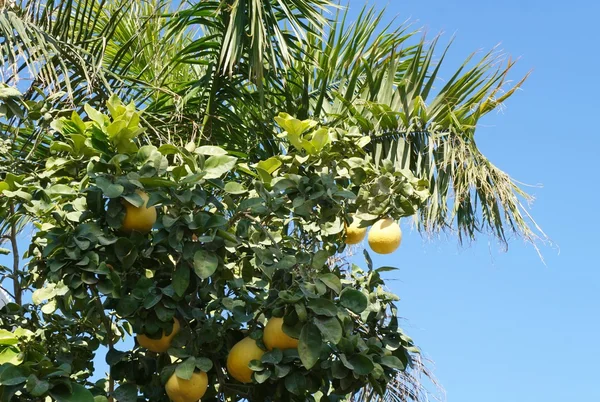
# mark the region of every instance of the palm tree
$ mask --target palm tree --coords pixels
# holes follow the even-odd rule
[[[493,235],[504,244],[512,233],[534,243],[546,237],[525,209],[531,199],[513,179],[490,162],[478,149],[474,135],[480,119],[497,108],[518,90],[526,77],[511,84],[508,80],[514,62],[494,50],[481,56],[471,55],[443,82],[439,78],[449,45],[441,49],[439,36],[429,40],[409,24],[382,24],[383,10],[363,9],[355,21],[349,22],[347,12],[329,0],[206,0],[184,3],[166,0],[20,0],[13,2],[0,0],[0,53],[4,88],[18,88],[24,96],[0,90],[0,105],[6,105],[5,119],[0,119],[2,139],[11,140],[10,152],[0,157],[0,164],[16,173],[33,169],[48,153],[49,136],[42,123],[70,108],[81,111],[85,102],[102,105],[112,92],[143,107],[148,139],[155,142],[219,144],[252,163],[281,152],[273,117],[282,111],[370,135],[369,154],[378,163],[388,160],[429,179],[432,197],[414,221],[420,231],[426,234],[448,231],[457,234],[460,241],[473,238],[480,233]],[[422,400],[422,393],[389,390],[401,400]],[[10,237],[15,224],[0,213],[2,235]],[[372,393],[366,389],[360,397],[367,401]],[[26,123],[34,119],[43,122],[35,127]],[[410,379],[399,377],[400,384],[410,384]],[[27,104],[27,116],[18,112]]]

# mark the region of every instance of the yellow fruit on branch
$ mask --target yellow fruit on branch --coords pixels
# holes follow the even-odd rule
[[[165,386],[166,393],[172,402],[196,402],[205,395],[208,385],[208,378],[206,373],[202,372],[195,372],[189,380],[187,380],[177,377],[175,373],[170,377]]]
[[[388,254],[393,252],[400,246],[402,238],[402,232],[397,222],[390,218],[384,218],[376,222],[369,231],[368,240],[370,246],[373,251],[380,254]]]
[[[252,360],[260,360],[262,356],[265,352],[257,345],[255,340],[249,337],[246,337],[234,345],[230,351],[227,358],[227,370],[230,376],[243,383],[252,383],[252,371],[248,366]]]
[[[138,231],[144,233],[149,232],[152,228],[157,219],[157,212],[155,207],[146,208],[149,198],[148,194],[137,189],[136,192],[143,200],[143,206],[137,207],[125,200],[122,201],[125,208],[125,216],[122,225],[122,230],[126,232]]]
[[[351,245],[360,243],[364,238],[367,232],[367,227],[358,227],[358,220],[353,220],[349,227],[346,223],[345,226],[346,233],[345,244]]]
[[[277,348],[282,350],[289,349],[293,349],[298,347],[298,340],[291,337],[284,332],[282,328],[283,324],[283,318],[276,317],[272,317],[268,322],[264,330],[263,337],[263,341],[266,347],[270,350]]]
[[[143,347],[153,352],[158,353],[162,353],[167,351],[171,344],[172,340],[177,334],[180,330],[180,323],[175,317],[172,330],[168,335],[163,331],[162,337],[158,339],[153,339],[143,334],[136,335],[136,338],[139,344]]]

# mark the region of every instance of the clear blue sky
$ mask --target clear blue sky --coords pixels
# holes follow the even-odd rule
[[[520,181],[544,186],[530,190],[537,197],[531,211],[547,233],[560,248],[542,248],[547,266],[541,263],[533,248],[517,240],[512,242],[507,253],[500,252],[496,244],[482,237],[477,243],[460,248],[454,238],[425,241],[407,227],[401,249],[389,257],[375,256],[375,265],[395,265],[402,269],[393,275],[392,289],[402,297],[398,310],[405,319],[404,327],[429,357],[435,361],[435,374],[446,390],[448,402],[531,402],[600,401],[598,382],[600,354],[600,265],[597,258],[599,217],[594,199],[599,195],[595,181],[600,141],[594,119],[598,116],[600,84],[595,70],[600,60],[597,52],[599,4],[590,0],[576,0],[567,2],[531,0],[484,1],[478,0],[443,0],[415,1],[394,0],[373,2],[379,7],[388,4],[389,16],[397,15],[400,21],[411,18],[433,35],[444,30],[446,39],[457,34],[448,63],[456,65],[475,49],[487,49],[501,42],[501,48],[521,59],[515,71],[515,80],[533,68],[533,73],[520,92],[507,102],[505,111],[484,121],[476,136],[479,145],[493,162]],[[350,0],[350,8],[357,12],[365,2]]]
[[[487,49],[501,42],[502,48],[521,60],[514,72],[515,80],[533,68],[533,73],[520,92],[507,102],[505,113],[491,116],[477,132],[477,142],[491,160],[521,182],[544,185],[530,190],[537,198],[532,211],[537,220],[560,248],[542,248],[547,266],[543,265],[532,247],[517,240],[512,242],[507,253],[500,252],[498,245],[483,237],[473,244],[459,248],[455,238],[425,240],[405,226],[405,237],[401,249],[389,257],[374,256],[375,264],[399,266],[401,270],[389,276],[392,289],[402,297],[398,310],[405,319],[404,328],[435,363],[435,374],[446,390],[448,402],[531,402],[600,401],[598,382],[600,354],[600,267],[597,256],[599,219],[595,202],[596,151],[600,145],[593,120],[598,115],[600,86],[595,69],[600,60],[597,51],[599,5],[591,0],[577,0],[568,2],[517,0],[499,2],[466,0],[431,0],[426,2],[391,0],[388,7],[390,17],[397,14],[400,22],[410,17],[433,35],[444,30],[446,39],[457,34],[447,65],[455,66],[474,50]],[[356,13],[365,2],[359,0],[350,0],[350,7]],[[377,6],[387,5],[386,1],[376,1]]]

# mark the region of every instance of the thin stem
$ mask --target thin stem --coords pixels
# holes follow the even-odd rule
[[[13,253],[13,293],[16,304],[21,305],[22,303],[22,290],[19,279],[19,264],[20,260],[17,240],[17,229],[16,220],[14,216],[15,212],[14,204],[11,204],[10,209],[11,218],[13,219],[11,226],[10,240]]]
[[[278,244],[273,237],[268,231],[264,225],[265,224],[261,223],[260,219],[254,217],[248,213],[244,213],[244,217],[245,216],[249,219],[255,224],[260,227],[260,228],[266,236],[270,239],[277,250],[281,250]],[[265,223],[266,225],[266,221],[265,219]]]
[[[4,291],[7,294],[14,300],[15,298],[15,296],[9,291],[4,287],[0,285],[0,290]]]

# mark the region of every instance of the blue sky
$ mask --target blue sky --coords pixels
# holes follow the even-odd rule
[[[596,255],[599,220],[594,200],[598,193],[595,189],[596,151],[600,144],[592,119],[597,115],[600,84],[596,78],[598,25],[600,6],[596,2],[579,0],[567,2],[512,0],[500,2],[462,0],[398,1],[375,1],[378,8],[388,4],[389,16],[398,15],[398,22],[410,18],[433,35],[443,30],[446,41],[455,33],[456,39],[447,61],[447,67],[457,66],[472,51],[489,48],[501,42],[502,49],[520,59],[512,78],[517,79],[531,69],[533,73],[520,92],[507,102],[505,112],[488,117],[478,131],[476,139],[486,155],[500,167],[520,181],[544,187],[529,189],[537,199],[530,211],[558,247],[541,247],[547,265],[542,264],[533,247],[518,240],[511,242],[508,252],[504,254],[493,240],[481,236],[475,243],[460,247],[454,237],[425,240],[404,225],[405,236],[401,249],[391,256],[374,256],[375,265],[395,265],[401,269],[388,277],[391,288],[402,297],[398,310],[405,319],[404,328],[435,364],[435,374],[445,389],[448,402],[534,402],[599,401],[600,322],[597,317],[600,309],[600,270]],[[363,1],[350,0],[350,7],[354,14],[363,6]],[[449,77],[452,68],[447,68],[443,77]]]
[[[405,319],[404,328],[435,363],[435,374],[444,387],[448,402],[533,402],[600,401],[598,383],[600,352],[600,322],[597,318],[600,307],[600,265],[597,261],[598,215],[594,200],[598,193],[594,180],[597,162],[596,151],[600,143],[593,119],[598,115],[600,85],[594,68],[599,62],[597,51],[599,3],[577,0],[568,2],[520,0],[494,1],[454,0],[370,2],[379,7],[388,6],[388,16],[397,15],[400,22],[410,18],[433,36],[443,30],[446,41],[456,34],[444,78],[470,53],[479,49],[487,50],[500,42],[503,50],[520,59],[512,77],[516,80],[530,70],[534,71],[521,91],[507,102],[505,111],[487,118],[477,132],[476,140],[487,156],[497,165],[519,181],[544,187],[529,190],[537,198],[530,211],[558,247],[542,247],[546,265],[542,264],[533,248],[519,240],[513,241],[507,253],[503,253],[495,242],[482,236],[475,244],[459,247],[455,238],[424,240],[404,224],[405,237],[401,249],[391,256],[374,256],[375,265],[396,265],[402,269],[389,276],[392,289],[402,297],[398,310]],[[351,11],[357,12],[365,2],[350,0]]]

